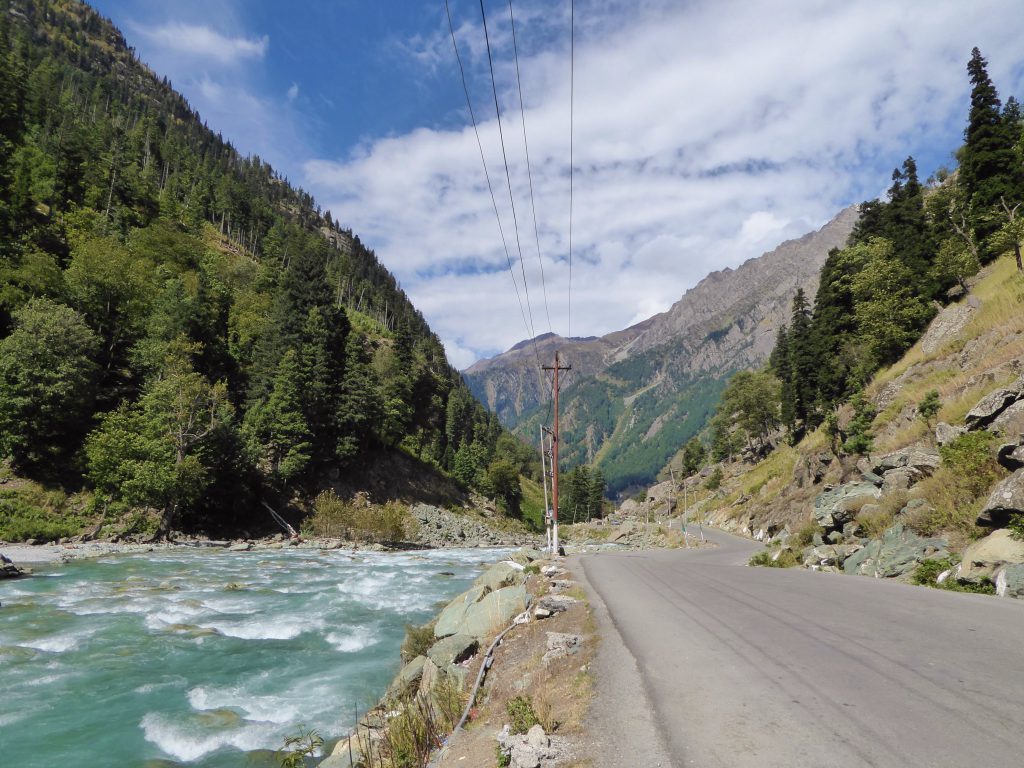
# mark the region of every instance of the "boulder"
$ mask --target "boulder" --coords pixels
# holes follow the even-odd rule
[[[609,535],[607,539],[609,543],[617,542],[633,533],[634,526],[632,521],[627,521],[614,528],[614,529]]]
[[[523,566],[517,562],[503,561],[493,565],[479,577],[475,580],[474,585],[484,587],[491,591],[496,591],[504,587],[513,586],[524,583],[526,579]]]
[[[940,446],[944,445],[950,442],[967,431],[966,427],[960,426],[954,426],[940,421],[936,426],[935,431],[935,436],[936,444]]]
[[[634,499],[628,499],[622,503],[619,509],[620,514],[627,515],[637,514],[641,509],[640,504]]]
[[[538,550],[524,547],[511,555],[510,560],[524,566],[541,559],[545,556]]]
[[[843,564],[844,573],[886,578],[909,574],[922,560],[946,556],[948,543],[943,538],[924,538],[904,529],[902,523],[898,523],[884,532],[882,539],[872,541],[848,557]]]
[[[423,667],[419,688],[419,696],[428,696],[441,678],[443,674],[440,668],[428,657]]]
[[[873,461],[871,471],[877,475],[884,476],[891,472],[898,470],[910,470],[921,475],[930,475],[940,466],[941,460],[939,454],[935,451],[918,446],[911,446],[886,455]]]
[[[469,673],[467,668],[457,664],[453,664],[445,668],[444,673],[446,679],[459,691],[463,691],[466,689]]]
[[[1017,564],[1007,566],[999,570],[995,577],[996,595],[1003,597],[1009,597],[1019,599],[1024,599],[1024,565]]]
[[[1005,527],[1011,515],[1024,512],[1024,469],[1018,469],[1015,473],[996,485],[978,516],[976,521],[977,525],[998,528]]]
[[[353,768],[360,765],[360,761],[361,753],[359,747],[359,740],[354,736],[343,739],[336,744],[329,757],[319,763],[319,768]]]
[[[502,588],[489,594],[469,607],[461,624],[460,632],[483,641],[507,626],[515,616],[526,610],[529,605],[529,596],[523,585]]]
[[[1024,446],[1021,442],[1005,443],[999,447],[997,454],[997,459],[1000,464],[1011,471],[1015,471],[1024,467]]]
[[[474,604],[487,595],[492,590],[488,587],[483,585],[473,587],[455,598],[444,608],[439,616],[434,629],[435,638],[442,638],[457,633],[470,606]]]
[[[390,695],[399,696],[413,688],[419,685],[423,672],[424,665],[427,660],[424,656],[418,656],[405,665],[404,665],[389,687],[388,692]]]
[[[539,768],[541,760],[537,750],[527,744],[515,744],[512,748],[510,755],[510,768]]]
[[[527,732],[526,737],[528,745],[533,748],[540,751],[545,750],[550,746],[550,739],[545,732],[543,727],[539,724],[534,724]]]
[[[972,543],[963,553],[959,578],[969,580],[990,574],[1001,564],[1024,564],[1024,542],[1014,539],[1009,529],[998,529],[988,536]]]
[[[882,494],[874,484],[867,482],[845,484],[834,489],[828,490],[816,497],[814,504],[814,515],[820,526],[826,530],[841,529],[843,525],[853,520],[857,513],[864,504],[877,499]]]
[[[904,467],[891,470],[884,475],[883,483],[881,487],[883,494],[887,494],[897,491],[903,491],[908,490],[925,476],[920,472],[912,468]]]
[[[555,613],[563,612],[579,601],[571,597],[563,595],[550,595],[540,599],[538,603],[539,608]]]
[[[1024,432],[1024,399],[1021,399],[1011,405],[1002,412],[999,416],[994,419],[988,427],[990,431],[1009,438],[1020,435]]]
[[[1010,406],[1021,399],[1024,388],[1024,377],[1008,387],[999,389],[982,398],[967,414],[964,420],[966,427],[970,430],[982,429],[988,426]]]
[[[460,633],[443,638],[434,644],[427,652],[427,658],[439,668],[446,668],[452,664],[456,664],[474,655],[479,647],[478,639],[470,635]],[[420,674],[422,675],[425,658],[420,665]]]
[[[577,653],[582,645],[583,639],[580,635],[554,632],[548,632],[546,644],[547,650],[541,659],[546,663],[552,660]]]
[[[8,558],[0,553],[0,581],[13,578],[20,578],[28,573],[17,566]]]
[[[805,557],[803,563],[805,567],[840,566],[851,556],[863,548],[861,544],[847,544],[843,545],[827,545],[811,548]]]

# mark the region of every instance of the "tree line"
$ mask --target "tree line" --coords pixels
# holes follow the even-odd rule
[[[1004,252],[1013,251],[1019,272],[1024,232],[1024,122],[1018,102],[1012,95],[1003,105],[987,72],[987,63],[976,47],[967,66],[971,87],[971,104],[956,171],[941,169],[923,185],[912,156],[894,171],[886,199],[863,202],[860,217],[846,246],[828,253],[813,306],[801,289],[794,295],[789,320],[781,327],[767,366],[763,370],[739,372],[729,380],[710,426],[710,455],[714,461],[728,460],[746,449],[756,454],[770,450],[772,437],[782,427],[794,443],[806,432],[825,423],[837,448],[858,454],[870,449],[869,428],[875,412],[860,392],[876,371],[895,362],[916,342],[941,305],[964,294],[968,278]],[[835,408],[849,402],[854,415],[850,424],[840,431]]]
[[[97,511],[159,510],[159,534],[176,525],[239,527],[252,515],[256,499],[267,494],[290,498],[331,472],[357,477],[377,456],[399,450],[467,486],[512,498],[509,468],[518,472],[530,461],[466,389],[425,320],[372,252],[259,157],[246,157],[203,124],[181,96],[142,65],[114,27],[85,4],[55,0],[21,0],[0,16],[0,453],[24,474],[69,486],[92,488]]]

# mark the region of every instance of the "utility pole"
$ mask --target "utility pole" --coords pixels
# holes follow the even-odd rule
[[[543,366],[543,370],[552,370],[554,377],[553,387],[554,399],[554,418],[552,434],[552,499],[553,521],[553,540],[552,553],[557,556],[559,550],[558,527],[558,515],[559,445],[560,440],[559,429],[559,375],[561,371],[571,370],[571,366],[560,366],[559,354],[556,349],[553,366]]]
[[[551,519],[549,515],[548,478],[548,473],[546,461],[548,454],[545,444],[545,427],[541,424],[540,435],[540,441],[542,464],[542,479],[544,495],[544,510],[543,514],[544,518],[546,535],[546,549],[550,550],[552,542],[551,539]]]

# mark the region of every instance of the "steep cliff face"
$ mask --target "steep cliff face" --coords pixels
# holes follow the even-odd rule
[[[817,231],[791,241],[736,268],[714,272],[691,289],[667,311],[629,328],[598,338],[570,339],[549,335],[520,344],[502,355],[475,364],[463,374],[472,391],[508,425],[527,436],[533,436],[546,408],[549,384],[539,371],[537,357],[546,363],[556,348],[574,368],[564,393],[566,433],[562,451],[569,462],[596,461],[604,468],[611,490],[617,491],[651,480],[675,449],[703,426],[725,380],[732,371],[761,365],[770,353],[778,327],[788,316],[793,293],[801,287],[812,300],[817,288],[818,274],[830,249],[844,245],[857,219],[857,209],[850,206]]]

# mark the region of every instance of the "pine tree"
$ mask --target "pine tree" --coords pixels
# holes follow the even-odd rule
[[[794,423],[799,422],[800,428],[805,428],[814,422],[817,396],[817,374],[820,366],[812,336],[811,316],[804,291],[800,287],[794,296],[788,341],[790,352],[790,365]]]
[[[796,407],[791,364],[791,353],[787,326],[783,323],[777,334],[776,343],[769,360],[769,367],[780,383],[780,419],[792,435],[795,430],[795,411]]]
[[[974,48],[967,67],[972,86],[971,105],[960,167],[960,181],[968,201],[971,221],[979,241],[983,242],[998,228],[998,224],[991,220],[990,215],[1002,199],[1011,204],[1018,201],[1024,185],[1023,172],[1018,161],[1014,147],[1020,139],[1019,127],[1015,132],[1011,117],[1004,119],[996,89],[987,72],[987,63],[978,49]],[[990,258],[996,255],[988,247],[984,255]]]
[[[271,395],[265,406],[250,411],[254,416],[259,437],[268,455],[273,475],[279,483],[286,484],[300,477],[310,463],[314,447],[314,434],[307,421],[304,411],[306,384],[295,350],[289,350],[281,359]]]

